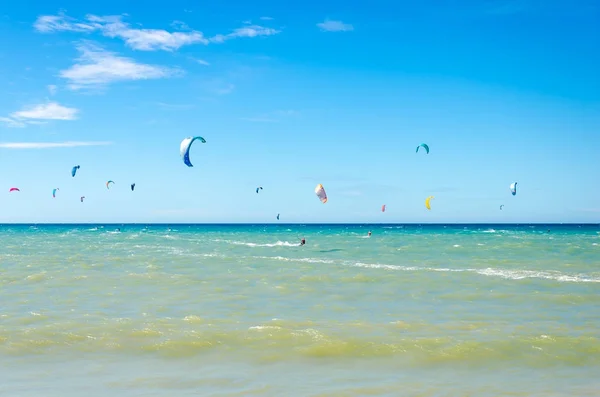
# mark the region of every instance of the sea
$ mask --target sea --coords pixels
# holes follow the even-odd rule
[[[0,396],[355,396],[600,396],[600,225],[456,225],[239,224],[235,225],[66,225],[0,225]]]

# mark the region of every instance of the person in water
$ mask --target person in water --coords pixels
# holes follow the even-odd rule
[[[368,236],[370,237],[372,233],[370,232],[372,231],[368,231]]]
[[[305,245],[305,238],[302,238],[300,243],[300,247],[301,246]]]

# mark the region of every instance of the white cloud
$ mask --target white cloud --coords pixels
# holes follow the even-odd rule
[[[101,27],[103,35],[113,38],[119,38],[125,41],[125,43],[133,49],[146,51],[161,50],[171,51],[176,50],[185,45],[189,45],[197,43],[208,44],[208,41],[201,32],[194,31],[188,32],[169,32],[165,30],[155,29],[135,29],[129,28],[128,24],[124,23],[119,20],[113,20],[109,18],[95,17],[95,19],[105,24]]]
[[[130,58],[118,56],[97,46],[87,43],[83,43],[77,47],[81,54],[78,62],[68,69],[60,71],[60,76],[70,81],[69,87],[75,90],[83,88],[91,88],[105,85],[116,81],[139,80],[156,79],[170,77],[181,73],[177,70],[153,65],[137,63]]]
[[[160,29],[141,29],[131,28],[129,24],[122,22],[121,16],[105,16],[87,15],[84,22],[79,22],[63,14],[53,16],[39,16],[33,27],[39,32],[46,33],[60,31],[83,32],[87,33],[97,31],[107,37],[123,39],[132,49],[147,51],[159,50],[174,51],[185,45],[198,44],[221,43],[229,39],[240,37],[248,37],[267,36],[279,33],[277,30],[256,25],[242,27],[226,35],[219,34],[211,38],[206,38],[202,32],[190,29],[184,22],[178,21],[172,22],[177,29],[187,32],[171,32]]]
[[[49,103],[35,105],[16,112],[11,113],[8,117],[0,117],[0,122],[5,123],[8,127],[19,128],[25,127],[28,124],[44,124],[46,120],[73,120],[77,119],[78,109],[63,106],[55,102],[47,102]]]
[[[177,30],[192,30],[185,22],[177,20],[176,20],[171,23],[171,25],[172,27]]]
[[[318,27],[323,31],[335,32],[342,31],[350,31],[354,30],[353,26],[350,24],[346,24],[340,21],[328,20],[326,19],[325,21],[317,24]]]
[[[57,31],[89,32],[96,30],[97,26],[93,24],[76,22],[76,20],[62,14],[54,16],[40,16],[34,24],[34,28],[40,32],[47,33]]]
[[[267,16],[263,16],[259,18],[262,20],[268,21],[269,20],[273,20],[274,18]]]
[[[29,109],[16,112],[11,114],[10,116],[15,119],[53,120],[75,120],[77,117],[78,109],[65,107],[55,102],[49,102],[49,103],[37,105],[29,108]]]
[[[219,43],[223,43],[227,40],[237,38],[246,37],[250,38],[262,36],[269,36],[274,35],[280,33],[280,31],[272,28],[269,28],[258,25],[251,25],[235,29],[233,32],[226,35],[219,34],[215,36],[210,38],[211,42]]]
[[[57,90],[57,86],[55,85],[48,85],[47,88],[49,92],[50,95],[55,95],[55,94]]]
[[[22,142],[0,143],[0,148],[11,149],[36,149],[59,148],[85,147],[88,146],[99,146],[112,145],[112,142],[93,142],[70,141],[64,142]]]
[[[8,117],[0,117],[0,122],[1,122],[5,124],[9,127],[14,128],[22,128],[26,126],[26,124],[24,122],[17,120],[12,119]]]
[[[196,62],[199,64],[206,66],[210,66],[210,63],[204,60],[200,59],[196,59]]]

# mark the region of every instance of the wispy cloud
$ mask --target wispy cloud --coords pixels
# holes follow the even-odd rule
[[[205,44],[209,43],[202,33],[197,31],[183,32],[169,32],[165,30],[155,29],[131,29],[128,24],[122,22],[116,17],[94,17],[94,21],[100,23],[103,35],[113,38],[119,38],[125,41],[125,43],[133,49],[147,51],[162,50],[171,51],[176,50],[185,45],[189,45],[198,43]]]
[[[354,30],[353,25],[344,23],[341,21],[330,20],[326,19],[325,21],[317,24],[317,25],[322,31],[335,32],[346,31],[350,31]]]
[[[188,30],[192,30],[185,22],[177,20],[176,20],[171,23],[171,25],[172,27],[177,30],[182,30],[186,31]]]
[[[48,103],[31,106],[19,111],[11,113],[8,117],[0,117],[0,121],[11,127],[19,128],[24,127],[28,124],[42,124],[47,120],[73,120],[77,119],[78,109],[66,107],[54,102],[48,102]]]
[[[299,112],[295,110],[280,110],[253,117],[242,117],[241,120],[252,122],[260,122],[273,123],[278,122],[287,117],[298,116]]]
[[[11,114],[11,117],[18,119],[50,120],[75,120],[77,117],[78,109],[65,107],[55,102],[48,102],[50,103],[36,105],[25,110],[22,110]]]
[[[40,16],[34,24],[34,28],[38,31],[44,33],[48,33],[58,31],[87,32],[90,32],[95,30],[99,27],[93,24],[77,22],[74,18],[69,17],[61,13],[61,14],[53,16],[50,15]]]
[[[90,146],[101,146],[112,145],[112,142],[96,142],[67,141],[65,142],[22,142],[0,143],[0,148],[9,149],[38,149],[61,148],[85,147]]]
[[[57,86],[55,85],[48,85],[47,88],[48,89],[50,96],[55,95],[55,94],[57,90]]]
[[[144,29],[132,28],[129,24],[122,21],[122,16],[105,16],[87,15],[84,21],[80,21],[62,14],[51,16],[39,16],[33,26],[38,32],[45,33],[64,31],[86,33],[99,32],[106,37],[122,39],[130,47],[137,50],[148,51],[162,50],[169,51],[174,51],[186,45],[198,44],[221,43],[229,39],[241,37],[248,37],[267,36],[277,34],[278,30],[257,25],[246,26],[237,29],[226,35],[218,34],[210,38],[205,37],[203,33],[192,29],[182,21],[174,21],[172,26],[181,31],[171,32],[161,29]]]
[[[76,64],[69,68],[60,72],[60,76],[70,81],[69,88],[75,90],[83,88],[98,88],[113,82],[132,80],[143,80],[165,78],[174,76],[182,73],[179,70],[153,65],[137,63],[130,58],[118,56],[114,54],[88,42],[85,42],[77,47],[81,54]]]
[[[195,60],[198,64],[206,66],[210,66],[210,63],[204,60],[200,59],[195,59]]]
[[[280,31],[272,28],[265,27],[258,25],[250,25],[235,29],[233,32],[225,35],[219,34],[214,36],[210,38],[210,42],[218,43],[222,43],[230,39],[246,37],[249,38],[264,36],[269,36],[274,35],[280,33]]]
[[[266,21],[273,20],[274,18],[267,16],[264,16],[260,17],[260,20],[264,20]]]
[[[15,120],[9,117],[0,117],[0,122],[5,124],[7,126],[13,128],[22,128],[26,126],[26,123],[23,122],[18,120]]]

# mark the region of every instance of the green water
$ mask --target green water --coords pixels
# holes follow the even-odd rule
[[[59,395],[212,395],[361,396],[365,395],[444,396],[448,395],[499,396],[593,396],[600,390],[600,229],[599,225],[193,225],[69,225],[56,226],[0,225],[0,374],[0,395]],[[306,237],[306,246],[299,246],[299,238]]]

